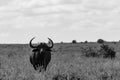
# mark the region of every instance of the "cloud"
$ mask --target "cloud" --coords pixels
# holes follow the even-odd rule
[[[62,37],[65,36],[64,38],[66,39],[66,35],[67,37],[70,35],[77,37],[75,35],[76,33],[78,37],[80,35],[77,33],[82,33],[80,34],[86,33],[85,35],[88,37],[87,35],[98,33],[108,33],[112,30],[113,31],[120,29],[117,27],[119,27],[120,15],[119,16],[120,10],[119,1],[117,0],[102,0],[98,1],[94,0],[14,0],[5,2],[2,0],[0,4],[0,32],[1,30],[4,34],[7,30],[10,33],[14,34],[14,37],[17,37],[19,35],[21,37],[27,37],[23,35],[25,34],[31,37],[32,34],[32,36],[40,34],[41,37],[44,37],[43,35],[48,36],[48,35],[51,36],[51,35],[58,38],[62,36]],[[65,32],[66,34],[64,35],[63,33]],[[72,38],[70,37],[67,40]]]
[[[84,4],[85,2],[84,6],[89,9],[97,10],[104,11],[110,11],[117,7],[119,7],[119,5],[120,1],[118,0],[102,0],[98,1],[94,0],[85,0]]]
[[[8,8],[8,12],[3,10],[0,15],[3,16],[0,19],[1,20],[0,24],[4,24],[6,25],[7,27],[9,23],[10,27],[11,25],[16,26],[16,25],[20,27],[21,25],[26,27],[29,26],[35,26],[39,25],[43,27],[44,26],[57,26],[59,25],[64,26],[68,26],[81,25],[85,27],[90,27],[88,26],[94,23],[95,24],[102,24],[106,25],[109,21],[113,19],[112,16],[114,16],[113,14],[111,17],[111,13],[107,12],[105,12],[105,13],[101,11],[102,12],[97,11],[98,9],[94,10],[96,11],[90,10],[93,8],[89,8],[93,6],[96,8],[97,6],[101,8],[102,6],[102,4],[106,4],[105,7],[106,5],[109,9],[109,5],[113,2],[109,3],[101,1],[101,3],[97,3],[100,1],[91,0],[86,2],[78,0],[73,1],[73,0],[68,1],[64,1],[56,0],[54,3],[54,0],[49,0],[51,1],[46,0],[42,1],[44,0],[39,1],[39,0],[20,0],[14,0],[14,2],[11,2],[9,5],[5,6],[7,11]],[[14,6],[18,6],[19,7],[17,11],[15,8],[17,8]],[[9,10],[9,8],[13,9],[14,10]],[[94,4],[94,5],[91,4],[95,3]],[[30,25],[28,24],[29,22],[30,24]],[[79,4],[76,3],[78,2]],[[117,3],[113,4],[114,5]],[[7,25],[6,24],[4,23],[7,23]],[[97,4],[99,5],[96,5]],[[86,7],[87,6],[89,7]],[[50,25],[47,25],[48,24]]]
[[[6,2],[9,4],[5,5],[2,3],[2,5],[1,10],[5,10],[3,11],[10,10],[8,11],[13,10],[18,10],[23,9],[27,9],[31,8],[29,9],[33,8],[44,7],[48,6],[52,6],[56,5],[54,6],[65,4],[75,4],[73,3],[77,4],[81,2],[81,0],[76,0],[72,1],[74,0],[68,0],[70,1],[66,0],[67,1],[61,0],[13,0],[9,2]],[[6,1],[1,1],[4,2]]]
[[[0,0],[0,6],[4,6],[9,4],[9,3],[13,1],[14,0]]]
[[[63,5],[64,3],[66,4],[70,4],[71,3],[75,1],[71,0],[70,0],[70,3],[69,2],[69,1],[63,2],[65,1],[55,0],[57,1],[53,0],[49,0],[51,1],[45,0],[40,0],[42,1],[36,0],[11,0],[13,1],[9,2],[6,4],[2,3],[4,4],[0,7],[0,25],[3,26],[15,26],[15,28],[21,27],[22,26],[27,27],[27,25],[30,26],[33,24],[36,26],[37,25],[39,25],[43,27],[44,26],[51,22],[52,21],[50,21],[52,17],[57,16],[61,16],[61,14],[69,14],[69,12],[73,12],[78,10],[75,9],[78,8],[74,5]],[[49,16],[44,16],[43,15],[47,15]],[[40,21],[41,23],[37,22]],[[77,3],[78,0],[76,0]],[[29,22],[30,24],[30,25],[28,24]],[[53,23],[50,24],[53,25]],[[40,17],[42,16],[43,16],[44,17]],[[58,19],[57,21],[59,21]],[[41,18],[43,19],[40,19]],[[35,21],[32,21],[33,20]]]
[[[0,37],[4,38],[9,37],[10,37],[11,34],[9,32],[5,32],[5,34],[3,31],[1,34],[0,32]]]

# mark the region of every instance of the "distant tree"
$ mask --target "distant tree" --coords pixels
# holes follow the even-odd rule
[[[62,41],[59,43],[63,44],[65,42]]]
[[[102,43],[106,42],[102,39],[98,39],[97,42],[98,43],[102,44]]]
[[[73,42],[74,44],[78,42],[76,40],[72,40],[72,44]]]
[[[84,43],[88,43],[87,39]]]
[[[81,44],[85,42],[80,42]]]
[[[111,43],[116,44],[118,42],[113,42]]]

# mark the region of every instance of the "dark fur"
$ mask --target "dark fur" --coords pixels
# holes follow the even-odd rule
[[[36,71],[39,67],[42,67],[45,71],[51,59],[51,48],[48,47],[46,43],[41,43],[35,48],[33,48],[32,52],[33,52],[31,56],[30,54],[30,61]]]

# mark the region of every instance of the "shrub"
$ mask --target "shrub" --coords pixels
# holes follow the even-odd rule
[[[117,44],[117,42],[112,42],[113,44]]]
[[[84,43],[88,43],[87,39]]]
[[[81,52],[83,53],[83,56],[90,57],[98,57],[99,55],[98,56],[98,52],[96,48],[97,47],[92,47],[88,46],[90,47],[81,48]]]
[[[83,56],[88,57],[98,57],[109,58],[113,59],[114,57],[115,59],[116,53],[113,48],[112,48],[107,45],[103,44],[99,47],[101,48],[94,47],[88,46],[90,47],[86,46],[88,47],[82,47],[81,50]]]
[[[63,44],[65,42],[62,41],[59,43]]]
[[[97,43],[101,44],[105,42],[103,39],[99,39],[98,38]]]
[[[76,40],[72,40],[72,44],[73,42],[74,44],[78,42]]]
[[[103,44],[99,47],[101,47],[100,51],[101,55],[103,55],[104,58],[112,58],[110,59],[115,58],[116,53],[113,48],[111,48],[107,45]]]

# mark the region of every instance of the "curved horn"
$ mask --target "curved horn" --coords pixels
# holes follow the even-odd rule
[[[52,40],[49,38],[48,38],[50,43],[53,45],[49,46],[49,48],[52,48],[54,44]]]
[[[36,48],[38,46],[33,46],[32,44],[32,40],[36,38],[34,36],[30,41],[29,45],[30,45],[31,48]]]

